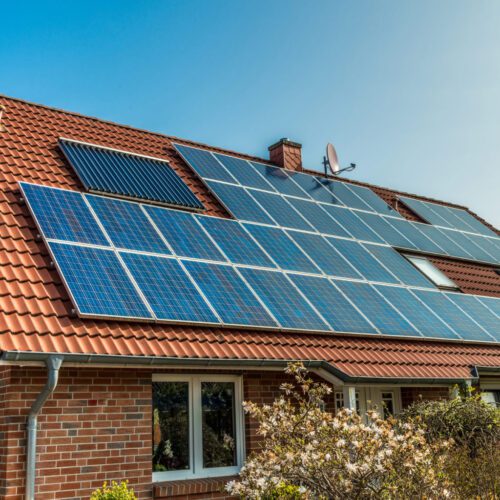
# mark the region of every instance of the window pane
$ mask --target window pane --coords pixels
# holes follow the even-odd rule
[[[387,393],[382,393],[382,401],[384,418],[388,418],[390,416],[394,414],[394,407],[393,394],[390,392],[385,392]]]
[[[236,445],[234,409],[234,383],[222,382],[202,382],[201,386],[202,398],[202,423],[203,445],[203,465],[205,468],[214,467],[223,467],[236,465]]]
[[[435,284],[439,287],[455,289],[458,289],[458,286],[450,279],[439,269],[427,259],[424,257],[419,257],[415,256],[405,255],[406,258],[413,264],[426,276]]]
[[[189,442],[189,382],[162,382],[153,384],[153,472],[190,469]]]

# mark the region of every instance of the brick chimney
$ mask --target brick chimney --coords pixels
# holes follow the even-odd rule
[[[286,138],[282,138],[277,142],[269,147],[270,157],[271,162],[281,167],[292,170],[301,171],[303,170],[301,152],[302,145]]]

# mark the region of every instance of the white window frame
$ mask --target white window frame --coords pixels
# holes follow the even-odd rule
[[[153,374],[152,382],[184,382],[189,384],[189,450],[190,464],[189,469],[174,471],[160,471],[152,473],[153,482],[173,480],[205,478],[234,475],[240,471],[244,460],[245,452],[244,417],[244,412],[242,407],[243,389],[242,376],[207,374],[196,375],[170,374]],[[202,382],[234,382],[235,435],[236,441],[236,465],[227,467],[215,467],[207,468],[203,467],[202,411],[201,394],[201,386]]]
[[[444,290],[460,290],[460,287],[440,269],[430,261],[430,259],[424,256],[409,254],[403,254],[404,257],[421,273],[437,287]],[[424,262],[424,266],[419,266],[418,261]],[[429,269],[425,267],[426,264],[429,268]]]

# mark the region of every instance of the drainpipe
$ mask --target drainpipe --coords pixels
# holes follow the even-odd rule
[[[49,356],[45,361],[47,367],[48,373],[47,381],[44,387],[37,397],[31,408],[27,421],[27,442],[26,446],[27,450],[26,467],[26,471],[25,500],[34,500],[35,496],[36,460],[37,424],[37,419],[44,405],[55,389],[58,381],[59,369],[63,360],[62,356]]]

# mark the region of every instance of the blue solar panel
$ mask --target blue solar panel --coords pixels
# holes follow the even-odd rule
[[[240,224],[239,222],[227,219],[199,216],[198,220],[213,238],[231,262],[235,263],[267,267],[276,267],[275,265],[256,243]]]
[[[405,197],[398,198],[408,207],[415,213],[419,216],[424,220],[431,224],[439,225],[447,227],[450,227],[450,225],[445,218],[442,217],[432,209],[431,205],[430,205],[423,201],[411,198]]]
[[[469,233],[465,236],[469,239],[482,249],[488,253],[492,258],[491,262],[496,263],[500,263],[500,247],[495,244],[496,239],[484,237],[479,235]]]
[[[443,254],[443,250],[417,228],[421,227],[428,227],[427,225],[414,223],[403,219],[389,218],[385,218],[388,223],[400,232],[416,246],[419,250],[432,253]]]
[[[282,269],[296,271],[315,273],[320,274],[319,270],[307,256],[300,249],[286,233],[282,229],[255,225],[245,224],[245,226],[250,233],[271,257]]]
[[[245,189],[237,186],[225,184],[217,182],[208,182],[208,186],[221,202],[234,217],[240,220],[264,223],[267,224],[275,224],[274,222],[256,202],[247,192]]]
[[[338,290],[328,279],[310,276],[289,274],[289,277],[332,327],[334,331],[339,332],[373,334],[379,333]]]
[[[330,215],[337,222],[355,238],[361,240],[382,243],[384,242],[381,237],[375,233],[355,215],[355,212],[347,209],[331,205],[323,205],[323,207]]]
[[[458,245],[444,233],[449,231],[442,229],[433,226],[424,224],[420,224],[418,227],[420,231],[430,238],[438,245],[443,249],[446,254],[452,256],[465,258],[470,259],[471,255]]]
[[[375,232],[386,242],[392,246],[400,248],[412,249],[416,249],[416,246],[386,221],[389,220],[377,214],[359,211],[355,214],[367,225]]]
[[[471,214],[465,210],[457,209],[453,207],[447,207],[453,214],[472,228],[470,231],[473,232],[484,235],[497,237],[497,234],[493,231]]]
[[[45,238],[108,246],[110,245],[80,193],[21,182],[19,182],[24,197],[42,233]]]
[[[399,279],[405,285],[420,287],[435,288],[435,286],[405,258],[396,251],[390,247],[376,245],[364,244],[365,248],[373,255]]]
[[[336,181],[331,181],[330,190],[334,195],[338,199],[345,205],[348,207],[353,208],[370,211],[373,211],[371,207],[369,206],[352,191],[349,188],[344,182]]]
[[[495,263],[496,261],[493,257],[482,248],[478,246],[464,233],[457,231],[445,229],[440,229],[444,234],[456,244],[460,246],[474,258],[474,259],[486,262],[490,262]]]
[[[289,234],[295,241],[315,262],[324,273],[332,276],[361,279],[362,277],[322,236],[313,234],[291,231],[290,230]]]
[[[220,261],[227,261],[197,222],[193,215],[188,213],[148,206],[145,209],[164,237],[173,249],[174,253],[180,256]]]
[[[456,340],[461,338],[455,333],[428,308],[407,289],[399,287],[377,285],[375,287],[379,293],[391,303],[399,311],[421,332],[423,336],[431,338],[453,339]],[[438,314],[440,311],[434,311]]]
[[[287,202],[285,198],[277,194],[273,194],[265,192],[252,190],[251,194],[257,201],[276,222],[280,226],[291,228],[307,230],[311,230],[312,228],[300,214]]]
[[[326,325],[306,301],[281,272],[276,272],[252,269],[246,269],[242,268],[240,271],[252,287],[257,293],[275,317],[284,328],[319,331],[330,331],[330,327]]]
[[[402,217],[398,212],[391,207],[381,198],[369,188],[353,184],[348,184],[347,187],[357,195],[373,210],[383,215],[389,215],[398,217]]]
[[[339,204],[339,200],[331,188],[332,183],[326,179],[307,174],[296,172],[298,173],[291,174],[294,181],[313,199],[320,202]]]
[[[321,207],[323,206],[314,202],[301,199],[289,198],[287,200],[309,223],[313,227],[318,231],[322,233],[346,237],[351,236]]]
[[[152,315],[143,301],[113,250],[72,245],[54,242],[49,244],[51,252],[78,311],[81,316],[102,317],[112,317],[152,319]]]
[[[250,162],[254,167],[278,192],[283,194],[305,198],[309,198],[307,194],[293,181],[290,173],[282,168],[277,167],[255,162]]]
[[[474,322],[460,309],[451,301],[447,299],[444,293],[440,292],[434,292],[418,290],[413,290],[413,292],[420,299],[442,319],[456,332],[465,340],[486,341],[492,341],[491,337],[478,325]]]
[[[151,224],[138,203],[135,203],[96,196],[87,196],[88,201],[92,207],[113,243],[116,247],[148,252],[169,254],[171,252]]]
[[[446,293],[445,295],[455,304],[459,306],[463,310],[470,316],[491,335],[492,339],[491,340],[500,341],[500,322],[498,317],[494,314],[484,305],[472,295],[452,293]]]
[[[76,142],[60,139],[60,147],[83,183],[88,190],[115,194],[130,197],[201,209],[204,207],[189,188],[165,160],[157,159]]]
[[[337,286],[363,313],[379,330],[382,334],[405,336],[413,336],[417,337],[421,336],[391,305],[378,294],[372,286],[368,284],[344,281],[334,281]]]
[[[192,261],[187,261],[183,263],[196,282],[217,312],[225,324],[257,326],[266,327],[274,327],[278,326],[237,273],[233,267]]]
[[[473,228],[459,215],[462,210],[455,209],[445,206],[439,206],[438,210],[435,210],[441,217],[446,218],[447,222],[449,222],[449,225],[444,227],[450,227],[455,228],[459,230],[471,232],[475,232]]]
[[[476,298],[491,311],[500,319],[500,298],[487,297],[482,296]]]
[[[350,240],[345,240],[333,238],[327,238],[330,244],[353,266],[358,270],[360,274],[368,280],[372,281],[398,284],[399,280],[382,266],[360,243]]]
[[[238,158],[221,154],[215,153],[217,158],[236,179],[241,185],[270,191],[274,191],[274,189],[258,172],[248,161]]]
[[[210,323],[221,323],[218,319],[200,293],[193,284],[177,260],[169,258],[121,252],[121,256],[136,281],[158,320],[180,321]]]
[[[209,151],[199,149],[177,144],[174,144],[174,146],[188,164],[201,178],[208,179],[218,180],[232,183],[236,183],[234,178],[216,159]]]

